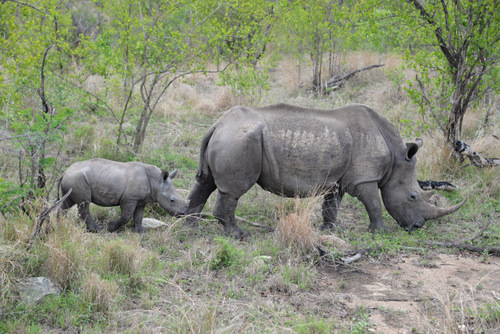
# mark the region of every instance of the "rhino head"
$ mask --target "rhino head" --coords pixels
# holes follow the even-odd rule
[[[170,173],[170,175],[168,171],[163,170],[161,174],[161,179],[159,183],[155,189],[156,195],[156,199],[160,206],[168,213],[173,216],[180,216],[184,215],[187,211],[189,206],[189,201],[182,198],[178,193],[176,189],[173,184],[172,179],[177,175],[177,169]]]
[[[441,208],[436,206],[428,201],[435,191],[425,191],[420,188],[417,181],[415,168],[416,162],[415,155],[423,143],[420,139],[415,143],[410,143],[406,144],[406,151],[396,153],[393,169],[390,179],[381,188],[381,193],[384,204],[388,212],[398,223],[402,227],[411,231],[415,229],[423,227],[425,221],[438,218],[452,213],[458,210],[465,202],[465,200],[454,206],[447,208]]]

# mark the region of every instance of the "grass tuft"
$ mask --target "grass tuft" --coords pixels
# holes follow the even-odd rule
[[[137,264],[139,250],[133,245],[122,239],[115,239],[104,244],[102,248],[102,264],[105,273],[117,273],[117,274],[130,277],[138,272],[138,262]]]
[[[312,251],[318,243],[318,233],[316,229],[313,225],[314,216],[317,210],[316,206],[317,202],[317,199],[313,198],[302,200],[295,198],[291,212],[288,212],[286,205],[278,205],[278,212],[280,216],[276,230],[276,236],[279,243],[283,246],[289,248],[293,248],[300,251]]]
[[[84,299],[89,303],[93,305],[94,310],[106,314],[110,312],[113,308],[119,295],[119,291],[118,286],[115,282],[104,280],[96,273],[92,272],[84,278],[81,288],[81,292]]]

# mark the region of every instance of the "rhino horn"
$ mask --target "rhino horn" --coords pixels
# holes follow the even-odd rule
[[[428,191],[423,191],[422,194],[423,199],[427,201],[428,202],[429,202],[431,197],[435,194],[435,191],[434,190],[430,190]]]
[[[463,199],[463,201],[456,205],[451,207],[445,208],[440,208],[431,204],[430,203],[431,206],[429,210],[427,215],[424,216],[425,220],[437,219],[437,218],[445,216],[455,212],[456,211],[467,201]]]

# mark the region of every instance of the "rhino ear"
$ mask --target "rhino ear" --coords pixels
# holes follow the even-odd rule
[[[178,170],[176,169],[170,173],[169,178],[173,179],[176,175]]]
[[[416,154],[420,146],[418,144],[414,143],[408,143],[406,144],[407,148],[406,151],[406,155],[405,159],[408,161],[411,161],[412,157]]]
[[[416,138],[415,142],[419,149],[423,144],[423,140],[420,138]]]
[[[164,182],[165,181],[167,180],[169,176],[169,172],[166,170],[162,170],[161,173],[161,178]]]

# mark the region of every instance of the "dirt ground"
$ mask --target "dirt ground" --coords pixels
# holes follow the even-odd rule
[[[500,300],[500,257],[481,258],[477,256],[440,254],[427,258],[412,256],[402,256],[385,260],[368,260],[350,267],[324,268],[319,289],[325,291],[336,289],[334,306],[337,315],[351,317],[360,307],[368,310],[371,331],[378,333],[418,333],[437,332],[474,333],[476,319],[470,315],[470,310],[475,310],[489,303]]]

